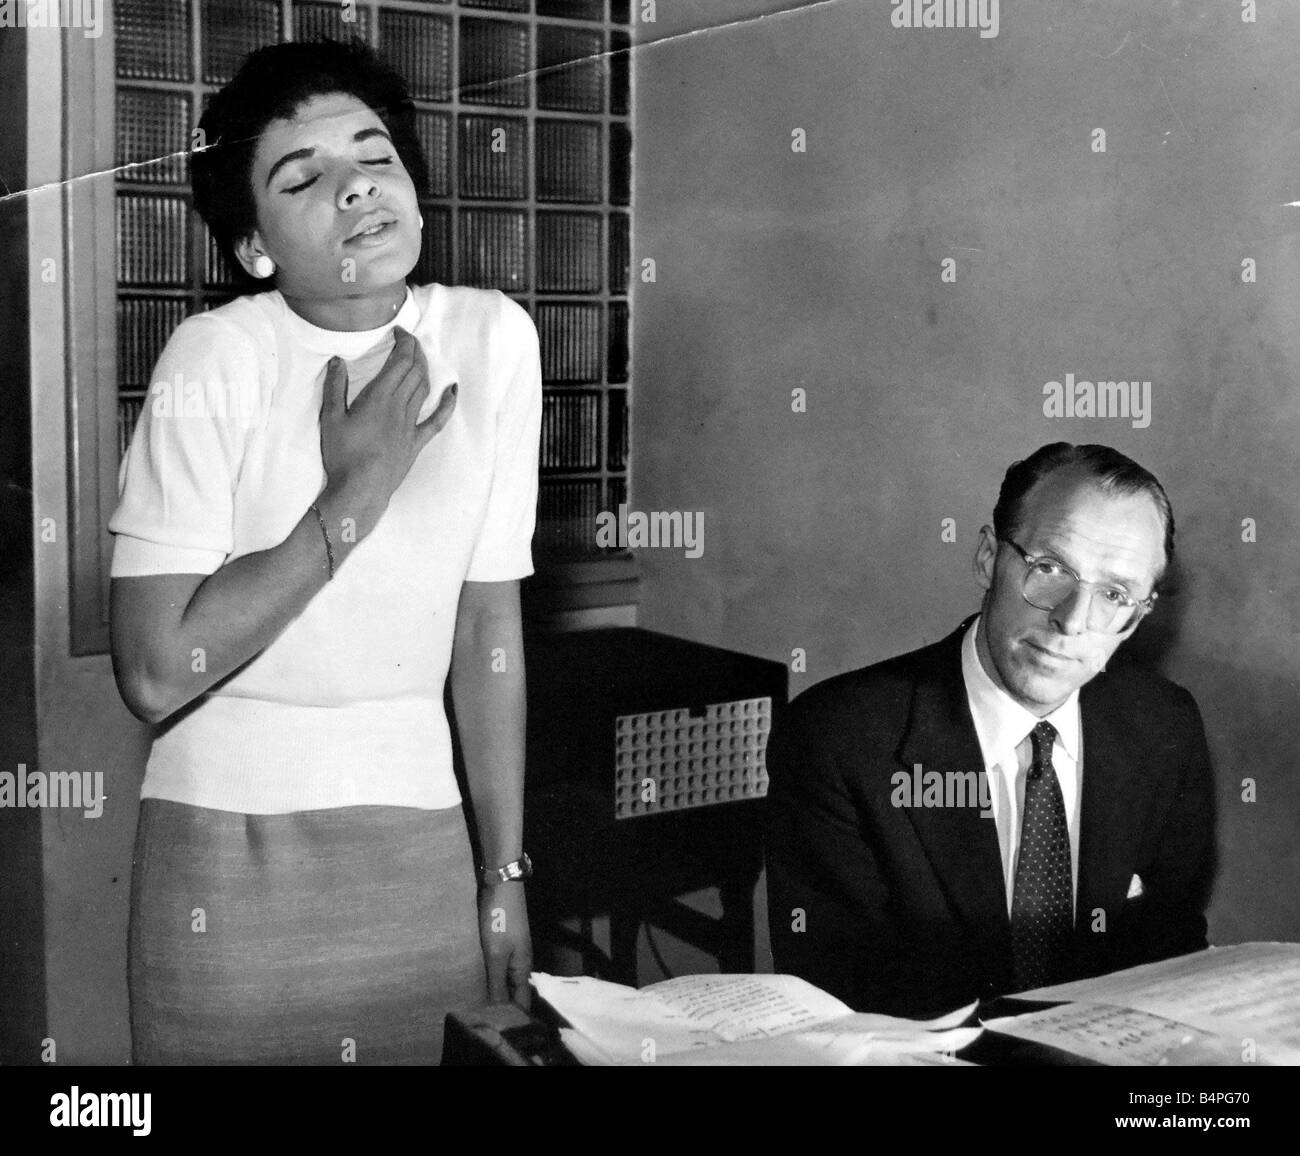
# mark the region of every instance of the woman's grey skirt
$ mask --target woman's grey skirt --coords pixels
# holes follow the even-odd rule
[[[129,974],[133,1059],[136,1064],[435,1064],[441,1057],[444,1016],[485,1000],[485,972],[478,931],[475,876],[462,808],[431,811],[405,807],[361,806],[272,815],[246,815],[146,797],[141,804],[132,881],[129,945]]]

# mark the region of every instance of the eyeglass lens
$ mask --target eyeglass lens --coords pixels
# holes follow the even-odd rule
[[[1031,566],[1026,573],[1024,588],[1024,598],[1039,609],[1053,610],[1071,598],[1078,587],[1075,579],[1067,573],[1047,574]],[[1094,592],[1089,602],[1088,623],[1090,629],[1119,632],[1125,630],[1138,610],[1137,606],[1126,606],[1110,602],[1099,592]]]

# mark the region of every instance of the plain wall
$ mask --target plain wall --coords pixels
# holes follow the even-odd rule
[[[1002,4],[996,39],[971,30],[894,30],[887,3],[829,3],[753,20],[769,4],[715,2],[705,5],[659,4],[654,44],[636,53],[634,271],[653,258],[655,281],[635,285],[631,507],[704,512],[704,556],[643,548],[640,626],[789,662],[795,647],[807,650],[807,672],[791,674],[793,693],[834,674],[937,640],[979,605],[970,559],[1006,466],[1048,441],[1107,442],[1138,459],[1166,483],[1178,519],[1181,586],[1128,644],[1194,693],[1204,714],[1219,779],[1221,869],[1210,915],[1213,942],[1300,938],[1300,796],[1291,734],[1300,670],[1297,640],[1300,377],[1300,210],[1283,204],[1300,199],[1300,5],[1259,5],[1259,24],[1242,24],[1239,4],[1054,0]],[[1152,382],[1152,421],[1044,417],[1043,385],[1065,377]],[[941,283],[941,261],[956,258],[957,282]],[[1243,258],[1257,261],[1257,283],[1241,283]],[[1244,778],[1257,781],[1258,803],[1241,801]],[[792,412],[794,388],[806,389],[807,413]],[[956,543],[941,541],[943,518],[955,519]],[[1255,519],[1258,541],[1243,542],[1242,519]],[[792,151],[792,130],[806,131],[806,153]],[[1090,148],[1096,127],[1106,130],[1106,152]]]

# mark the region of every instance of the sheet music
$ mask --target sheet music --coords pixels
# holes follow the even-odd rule
[[[554,1007],[595,1050],[593,1055],[580,1054],[578,1048],[571,1048],[582,1062],[623,1062],[716,1044],[719,1040],[714,1032],[644,991],[588,977],[557,977],[535,972],[531,980],[539,995]]]
[[[652,985],[653,994],[667,1006],[681,1013],[698,1026],[709,1029],[724,1041],[731,1042],[757,1039],[785,1033],[839,1016],[851,1015],[851,1009],[840,1000],[793,976],[777,975],[690,975]]]
[[[1241,1062],[1240,1049],[1209,1032],[1150,1013],[1101,1004],[1068,1004],[1033,1013],[987,1021],[985,1027],[1022,1039],[1052,1046],[1100,1063],[1119,1066],[1226,1064]]]
[[[974,1040],[980,1034],[981,1028],[961,1028],[929,1033],[919,1040],[917,1031],[893,1038],[872,1033],[865,1034],[856,1026],[843,1027],[837,1022],[812,1029],[764,1039],[722,1044],[663,1056],[657,1062],[663,1066],[861,1066],[971,1065],[955,1057],[955,1052]],[[935,1048],[924,1052],[918,1048]]]
[[[560,978],[536,972],[532,978],[535,989],[572,1025],[560,1032],[566,1044],[583,1063],[657,1063],[689,1053],[694,1059],[676,1059],[672,1062],[796,1064],[891,1063],[918,1052],[954,1052],[976,1038],[981,1028],[957,1028],[972,1015],[974,1004],[932,1021],[919,1022],[881,1015],[854,1014],[845,1003],[796,977],[784,975],[692,975],[659,983],[640,990],[587,977]]]
[[[1239,1052],[1254,1050],[1258,1063],[1300,1063],[1300,944],[1252,943],[1211,949],[1101,977],[1027,992],[1025,998],[1059,999],[1124,1006],[1187,1024],[1235,1043]]]

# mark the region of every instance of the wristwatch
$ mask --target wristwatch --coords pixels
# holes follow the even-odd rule
[[[497,868],[482,867],[479,871],[480,882],[485,885],[493,885],[528,879],[533,873],[532,863],[527,853],[521,853],[520,858]]]

